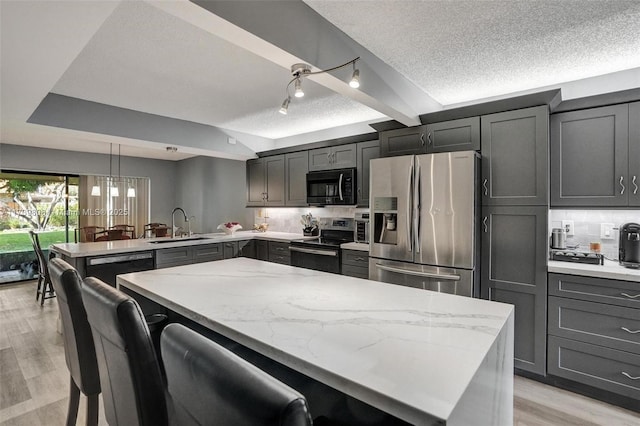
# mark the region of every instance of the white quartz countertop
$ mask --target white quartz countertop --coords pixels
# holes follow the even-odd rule
[[[548,272],[594,277],[620,280],[640,282],[640,269],[633,269],[620,266],[616,261],[605,260],[603,265],[596,265],[559,261],[550,261],[548,263]]]
[[[447,420],[504,327],[510,327],[513,309],[511,305],[388,284],[244,258],[226,260],[120,275],[116,278],[118,283],[258,352],[352,396],[415,424],[429,424],[434,419]]]
[[[318,237],[305,237],[301,234],[269,231],[265,232],[243,231],[239,231],[231,235],[222,233],[200,234],[191,237],[204,237],[201,239],[177,238],[173,241],[168,237],[160,238],[136,239],[83,243],[69,243],[53,244],[51,247],[54,251],[72,258],[79,257],[84,257],[159,249],[194,245],[209,244],[221,242],[254,239],[281,241],[289,241],[297,239],[313,239]],[[154,241],[162,241],[162,243],[154,243]]]
[[[363,243],[353,242],[349,242],[351,243],[344,243],[340,245],[341,249],[356,250],[369,252],[369,244]]]

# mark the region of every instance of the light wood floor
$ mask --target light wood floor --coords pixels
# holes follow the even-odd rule
[[[42,308],[35,300],[35,281],[12,285],[0,285],[0,426],[48,426],[65,424],[69,383],[69,375],[64,358],[64,350],[61,336],[56,332],[57,304],[56,299],[48,299]],[[582,426],[601,425],[606,426],[640,426],[640,414],[516,376],[514,394],[514,424],[518,426],[578,425]],[[82,397],[77,425],[84,424],[86,398]],[[107,425],[100,400],[100,425]]]

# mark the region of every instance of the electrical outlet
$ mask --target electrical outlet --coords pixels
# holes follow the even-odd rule
[[[574,234],[574,221],[572,220],[562,220],[562,227],[565,231],[567,236],[573,236]]]
[[[614,229],[613,229],[615,225],[611,223],[601,223],[600,235],[601,239],[613,239],[615,238],[614,233]]]

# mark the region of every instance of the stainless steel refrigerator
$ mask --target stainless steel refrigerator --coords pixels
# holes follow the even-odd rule
[[[476,272],[479,264],[479,200],[478,196],[479,154],[474,151],[455,152],[371,159],[370,188],[370,246],[369,279],[460,295],[477,297],[479,293],[479,276]]]

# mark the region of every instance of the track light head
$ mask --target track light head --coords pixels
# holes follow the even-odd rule
[[[304,97],[304,92],[301,85],[301,81],[300,77],[298,77],[295,82],[295,89],[294,96],[298,98]]]
[[[360,84],[359,77],[359,69],[354,69],[352,77],[349,83],[349,86],[353,88],[359,88]]]
[[[288,111],[288,107],[290,102],[290,97],[287,97],[283,102],[281,107],[279,111],[279,113],[284,114],[282,115],[287,115]]]

